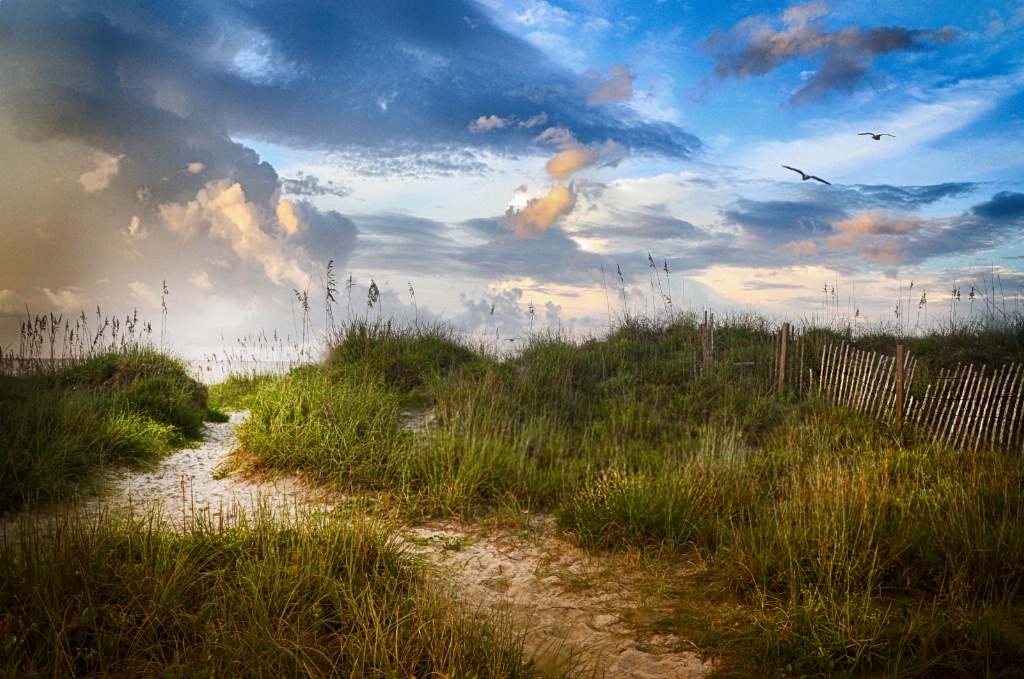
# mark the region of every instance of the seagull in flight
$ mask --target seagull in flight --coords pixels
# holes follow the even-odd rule
[[[895,138],[895,136],[887,133],[879,133],[866,132],[862,133],[859,133],[858,136],[862,136],[867,135],[871,136],[873,140],[880,140],[882,136],[887,136]]]
[[[827,185],[831,185],[831,183],[819,177],[807,174],[801,170],[788,166],[783,165],[784,168],[791,170],[800,174],[804,182],[810,179],[813,179]]]

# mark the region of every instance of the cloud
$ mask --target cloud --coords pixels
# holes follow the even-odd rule
[[[816,243],[811,240],[803,240],[799,241],[792,241],[783,246],[783,248],[791,252],[798,257],[802,255],[813,255],[818,253],[819,249]]]
[[[312,175],[306,175],[300,170],[295,178],[281,178],[281,188],[285,194],[300,196],[320,196],[331,195],[339,197],[345,197],[351,194],[351,190],[330,179],[324,185],[318,178]]]
[[[521,12],[512,17],[516,22],[529,27],[538,28],[548,28],[557,26],[564,27],[570,27],[575,23],[571,13],[544,0],[535,0],[527,4]]]
[[[209,290],[213,288],[213,284],[210,280],[209,275],[206,271],[199,271],[189,277],[189,281],[198,288],[204,290]]]
[[[150,309],[157,309],[161,307],[162,302],[161,295],[148,284],[140,281],[133,281],[128,284],[129,295],[139,304],[145,308]]]
[[[510,120],[494,115],[488,116],[481,116],[469,124],[469,131],[475,133],[501,129],[505,128],[509,125]]]
[[[534,237],[545,231],[563,217],[571,212],[576,203],[576,198],[572,189],[562,184],[558,184],[551,188],[546,196],[529,200],[523,209],[515,210],[510,207],[505,216],[504,222],[517,236]]]
[[[837,219],[846,218],[846,213],[840,208],[832,204],[797,201],[757,201],[746,199],[739,199],[731,206],[720,212],[728,223],[740,226],[748,236],[767,242],[776,243],[782,240],[804,240],[810,235],[828,235],[832,229],[831,223]]]
[[[42,291],[49,303],[63,312],[75,312],[82,311],[89,303],[83,289],[78,287],[71,287],[53,291],[47,287],[43,287]]]
[[[24,310],[19,306],[20,298],[14,291],[5,289],[0,289],[0,314],[4,314],[19,313]]]
[[[564,150],[546,163],[545,168],[551,176],[559,180],[564,180],[576,172],[597,162],[598,154],[592,150],[584,147],[577,147]]]
[[[579,145],[568,131],[561,128],[550,128],[538,138],[556,144],[564,149],[547,162],[545,168],[550,175],[556,179],[564,181],[577,172],[590,166],[605,167],[615,167],[625,158],[627,152],[624,146],[612,140],[608,140],[602,144],[589,147]]]
[[[113,156],[100,152],[94,154],[95,168],[82,174],[78,180],[80,185],[89,193],[97,192],[107,188],[112,178],[118,174],[120,161],[123,156]]]
[[[862,29],[856,26],[827,31],[820,20],[828,14],[822,2],[791,6],[782,15],[780,28],[773,27],[769,19],[762,16],[748,17],[727,30],[714,31],[701,45],[702,52],[715,60],[714,75],[721,80],[731,77],[742,79],[754,76],[764,76],[787,63],[796,59],[810,60],[816,69],[790,97],[789,104],[800,106],[828,97],[832,92],[851,94],[865,77],[874,57],[894,52],[927,49],[956,40],[958,34],[954,29],[928,30],[909,29],[901,26]]]
[[[518,123],[518,127],[525,129],[531,129],[537,126],[545,124],[548,119],[547,113],[542,112],[527,119]]]
[[[299,263],[307,258],[301,248],[288,244],[288,239],[307,229],[307,225],[300,220],[291,201],[280,200],[271,215],[258,204],[247,200],[241,184],[228,180],[210,181],[194,198],[185,205],[170,203],[161,205],[159,211],[160,217],[167,229],[186,239],[195,238],[206,227],[210,235],[227,242],[239,257],[252,260],[260,264],[266,276],[277,285],[289,284],[304,290],[310,276]]]
[[[804,224],[813,228],[795,230],[782,218],[781,211],[761,204],[744,203],[742,210],[734,210],[736,220],[764,240],[768,240],[770,230],[778,230],[776,237],[789,240],[782,249],[797,256],[816,256],[839,263],[852,251],[866,258],[869,262],[890,268],[902,265],[919,265],[931,259],[954,255],[960,257],[988,251],[1021,236],[1024,229],[1024,194],[1001,192],[959,214],[926,219],[916,215],[897,215],[881,210],[863,210],[852,217],[841,216],[827,221],[827,212],[818,212],[820,218]],[[815,214],[815,207],[803,204],[799,209],[807,216]],[[748,211],[758,211],[761,223],[753,222]]]
[[[129,226],[126,232],[130,238],[145,238],[148,234],[141,226],[141,220],[138,215],[133,215],[129,223]]]
[[[629,100],[633,93],[633,85],[636,77],[625,64],[617,64],[609,67],[610,76],[606,81],[597,69],[589,69],[584,76],[584,85],[586,89],[591,90],[587,100],[587,106],[592,107],[621,102]]]
[[[560,126],[548,127],[538,135],[533,138],[533,143],[548,143],[564,150],[580,146],[580,143],[574,134],[567,128]]]
[[[968,182],[956,182],[922,186],[860,185],[852,187],[853,192],[840,200],[848,201],[851,206],[873,207],[904,211],[915,210],[949,198],[957,198],[969,195],[979,188],[979,184]]]
[[[304,177],[281,179],[274,167],[237,139],[255,139],[289,148],[320,149],[347,172],[372,176],[429,178],[484,172],[499,157],[531,152],[532,138],[552,119],[572,130],[580,144],[597,146],[612,138],[629,148],[676,158],[689,157],[701,143],[677,126],[644,121],[626,108],[589,109],[575,73],[557,64],[530,43],[502,29],[478,3],[466,0],[424,5],[416,0],[379,3],[363,0],[318,6],[315,10],[282,0],[239,4],[190,0],[151,7],[103,0],[79,6],[48,0],[5,0],[0,3],[0,138],[6,160],[26,169],[0,190],[5,209],[16,195],[15,207],[0,212],[0,229],[13,240],[11,249],[37,258],[18,270],[43,269],[50,254],[29,244],[38,239],[28,223],[53,236],[55,224],[77,224],[76,232],[63,235],[68,252],[93,253],[110,244],[106,224],[127,224],[137,215],[141,227],[160,220],[161,205],[189,205],[212,178],[229,178],[240,185],[248,201],[273,212],[277,193],[311,197],[348,194],[346,188]],[[86,191],[75,197],[38,181],[53,181],[49,167],[67,167],[88,156],[89,162],[66,180]],[[481,102],[487,102],[487,121],[508,120],[509,124],[488,134],[472,133],[465,122],[481,118]],[[59,267],[68,284],[86,284],[86,265]],[[183,214],[177,222],[186,234],[199,228]],[[6,256],[0,254],[0,268],[10,270]]]
[[[867,237],[882,235],[900,235],[914,233],[929,225],[928,221],[915,216],[905,217],[893,217],[882,212],[872,211],[864,211],[853,218],[835,222],[832,226],[839,234],[826,239],[827,245],[840,247],[851,245]]]
[[[905,251],[905,244],[897,240],[890,240],[879,243],[869,244],[862,248],[861,252],[868,260],[876,264],[885,265],[891,267],[908,262],[911,258],[911,254]]]
[[[1011,192],[1001,192],[994,195],[990,200],[973,207],[971,212],[978,217],[999,222],[1011,222],[1019,220],[1024,216],[1024,194]]]
[[[300,201],[295,204],[296,215],[309,227],[293,239],[296,246],[300,246],[311,259],[322,264],[333,260],[337,266],[348,260],[355,249],[359,231],[352,220],[333,210],[321,210],[309,202]]]

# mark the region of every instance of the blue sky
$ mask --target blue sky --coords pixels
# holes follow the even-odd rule
[[[890,321],[899,298],[916,321],[981,311],[967,300],[970,288],[998,289],[998,303],[1020,304],[1024,278],[1024,2],[737,2],[504,0],[296,2],[250,0],[154,3],[0,0],[0,346],[9,349],[24,311],[72,314],[85,310],[158,319],[165,298],[171,342],[184,351],[221,346],[249,333],[297,333],[295,290],[308,292],[320,324],[327,263],[333,260],[342,314],[364,312],[371,279],[383,294],[372,314],[442,318],[471,333],[511,337],[552,326],[599,333],[616,314],[705,308],[796,320],[835,313],[858,324]],[[784,164],[823,179],[804,181]]]

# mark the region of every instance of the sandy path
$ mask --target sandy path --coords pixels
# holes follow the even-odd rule
[[[156,514],[167,529],[178,530],[191,525],[194,517],[229,523],[244,515],[251,516],[258,512],[269,512],[276,516],[295,515],[312,506],[330,508],[329,498],[322,492],[317,492],[295,475],[281,475],[275,478],[252,480],[221,472],[221,468],[238,444],[236,429],[249,413],[244,411],[232,413],[229,423],[205,423],[206,439],[195,448],[184,448],[162,460],[151,470],[141,471],[124,468],[110,472],[104,494],[53,510],[0,516],[0,532],[15,533],[22,522],[29,521],[43,526],[65,514],[76,513],[92,518],[106,511],[126,511],[136,518]]]
[[[487,611],[500,608],[512,616],[516,629],[526,630],[525,653],[543,671],[554,671],[572,661],[578,668],[578,676],[623,677],[632,679],[683,678],[701,677],[711,670],[711,663],[702,663],[697,654],[679,649],[687,644],[673,635],[649,635],[641,639],[622,617],[637,606],[639,597],[626,578],[607,575],[618,570],[613,557],[592,557],[556,535],[551,516],[533,516],[526,531],[485,529],[452,521],[438,522],[405,530],[412,550],[426,557],[449,583],[452,593],[472,607]]]
[[[556,535],[551,517],[534,516],[524,532],[439,520],[401,531],[410,550],[434,565],[434,573],[448,584],[452,593],[473,608],[488,611],[498,608],[510,614],[517,629],[525,630],[525,654],[543,670],[555,670],[570,661],[580,669],[579,676],[657,679],[701,677],[711,669],[710,663],[702,663],[695,653],[679,650],[685,644],[675,637],[654,635],[641,639],[621,618],[637,605],[638,595],[625,578],[589,577],[591,573],[615,571],[615,565],[586,554]],[[233,413],[228,423],[207,423],[207,439],[196,448],[183,449],[165,459],[149,472],[121,470],[112,474],[109,492],[63,511],[81,511],[92,517],[105,509],[129,511],[136,518],[156,511],[167,527],[177,531],[201,514],[216,522],[231,523],[240,516],[260,511],[295,517],[310,509],[330,509],[340,498],[318,490],[293,475],[249,480],[223,471],[238,442],[236,428],[248,413]],[[16,532],[23,515],[0,518],[0,534]],[[407,414],[407,427],[419,429],[430,423],[430,417]],[[48,522],[60,511],[33,515],[29,520]]]
[[[154,470],[146,472],[119,471],[114,476],[114,487],[108,495],[98,501],[113,509],[131,510],[135,515],[160,507],[164,519],[175,529],[189,525],[194,516],[202,514],[215,521],[235,521],[241,513],[251,515],[257,511],[269,511],[276,515],[295,515],[310,507],[331,508],[330,497],[323,491],[315,490],[298,476],[291,474],[250,480],[221,470],[238,444],[236,429],[249,413],[244,411],[232,413],[230,421],[225,423],[206,423],[207,438],[198,448],[181,450],[162,461]]]

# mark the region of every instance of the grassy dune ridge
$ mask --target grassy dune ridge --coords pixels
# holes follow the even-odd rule
[[[456,333],[442,326],[401,329],[384,322],[355,322],[343,331],[325,364],[269,379],[236,397],[253,411],[241,434],[244,450],[268,466],[310,471],[349,490],[369,490],[394,502],[410,517],[458,515],[467,518],[522,509],[554,512],[559,527],[584,547],[600,550],[634,549],[703,560],[708,588],[681,598],[678,611],[652,624],[698,637],[708,652],[721,655],[719,675],[1017,676],[1024,664],[1024,458],[1018,453],[973,453],[917,444],[884,421],[872,420],[813,398],[779,397],[755,377],[729,368],[694,371],[692,349],[700,343],[695,318],[656,322],[627,317],[607,338],[579,340],[554,333],[532,336],[520,351],[505,357],[468,349]],[[924,366],[936,369],[966,356],[992,364],[1024,356],[1016,325],[999,334],[990,327],[915,338],[911,348]],[[765,346],[765,325],[725,321],[717,332],[740,357],[745,342]],[[398,417],[402,407],[432,407],[438,416],[429,436],[411,437]],[[897,338],[883,334],[855,339],[862,347],[891,352]],[[693,595],[719,600],[719,608],[705,608],[694,623]],[[743,611],[738,620],[714,613],[723,606]]]
[[[26,503],[47,503],[87,491],[98,479],[97,471],[115,465],[145,463],[201,437],[204,420],[225,418],[223,413],[209,407],[207,388],[191,377],[185,362],[142,346],[129,346],[103,351],[70,363],[38,361],[29,370],[16,374],[0,374],[0,512],[19,508]]]
[[[146,349],[101,352],[68,368],[0,378],[0,452],[6,508],[74,496],[105,466],[152,460],[200,435],[203,418],[222,417],[222,408],[248,408],[251,414],[240,430],[241,464],[260,470],[300,470],[342,490],[373,497],[411,521],[433,516],[520,522],[523,511],[552,513],[561,532],[587,550],[640,554],[644,560],[691,564],[689,576],[670,583],[673,605],[632,619],[640,630],[675,635],[717,659],[714,676],[1016,677],[1024,666],[1024,459],[1019,451],[975,453],[920,444],[894,427],[817,399],[773,393],[770,374],[745,367],[771,344],[771,325],[742,316],[721,318],[715,337],[722,361],[706,368],[693,362],[702,340],[695,314],[653,320],[628,315],[602,338],[575,338],[557,332],[537,333],[505,355],[474,346],[450,326],[354,321],[337,333],[323,364],[300,366],[283,375],[235,374],[206,392],[175,359]],[[439,593],[420,566],[401,553],[390,527],[344,512],[281,522],[258,514],[232,528],[199,518],[183,535],[164,532],[154,520],[69,516],[46,530],[31,523],[0,541],[0,676],[523,676],[540,674],[522,659],[522,639],[500,618],[481,618]],[[928,371],[967,359],[990,366],[1024,361],[1024,336],[1018,323],[965,326],[911,338],[882,332],[855,337],[829,327],[810,330],[822,337],[888,353],[901,340]],[[407,429],[409,411],[436,416],[425,432]]]
[[[12,511],[73,501],[97,489],[106,468],[150,463],[202,437],[204,419],[226,421],[226,415],[180,360],[140,345],[93,349],[80,346],[69,361],[5,358],[9,374],[0,374],[0,511],[9,509],[0,538],[0,677],[83,676],[221,677],[232,676],[529,677],[538,673],[523,660],[522,641],[502,619],[458,606],[398,544],[393,528],[344,514],[274,518],[269,507],[228,526],[200,513],[182,533],[170,532],[153,513],[140,520],[108,512],[95,516],[71,506],[52,517]],[[371,411],[359,406],[374,384],[364,381],[341,390],[324,379],[322,389],[269,393],[270,400],[292,404],[278,413],[263,440],[267,456],[303,454],[302,465],[343,464],[337,453],[361,442],[369,459],[369,447],[382,444],[366,424],[376,418],[390,432],[395,396],[384,391]],[[343,440],[320,428],[312,439],[287,441],[273,431],[294,432],[296,423],[324,423],[320,408],[356,425]],[[217,392],[227,401],[268,381],[260,376],[235,376]],[[332,445],[314,446],[322,438]],[[306,369],[312,379],[321,373]]]

